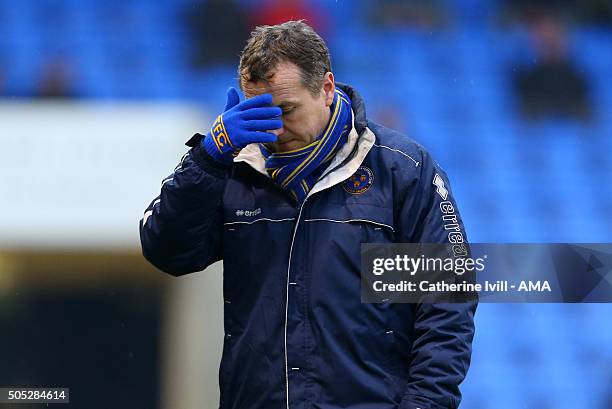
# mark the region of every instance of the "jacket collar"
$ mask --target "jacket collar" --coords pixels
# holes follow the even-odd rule
[[[357,133],[361,135],[363,131],[367,128],[367,122],[365,104],[363,99],[359,93],[352,87],[346,84],[340,82],[336,82],[336,86],[346,93],[350,98],[351,102],[351,106],[354,114],[354,129],[357,128]]]

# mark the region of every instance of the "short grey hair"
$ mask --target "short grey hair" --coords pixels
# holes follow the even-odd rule
[[[320,92],[325,74],[331,71],[331,65],[329,51],[323,39],[309,26],[302,20],[297,21],[290,21],[280,24],[271,26],[267,25],[256,27],[250,36],[241,54],[238,72],[240,87],[246,82],[268,81],[274,73],[273,71],[281,60],[293,63],[300,68],[304,86],[315,96]]]

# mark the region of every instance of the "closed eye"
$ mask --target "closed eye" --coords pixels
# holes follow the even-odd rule
[[[296,103],[292,102],[285,102],[278,105],[282,110],[282,114],[284,115],[288,115],[292,113],[297,107]]]

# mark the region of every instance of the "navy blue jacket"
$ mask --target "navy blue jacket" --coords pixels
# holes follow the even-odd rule
[[[223,281],[225,339],[219,374],[222,409],[284,408],[289,409],[415,409],[456,408],[460,400],[459,384],[465,377],[470,361],[476,304],[369,304],[360,302],[360,244],[370,242],[461,242],[467,238],[458,212],[455,227],[444,221],[440,203],[449,202],[457,209],[445,173],[422,147],[406,136],[367,120],[363,100],[351,87],[341,86],[352,100],[354,126],[348,141],[301,206],[272,183],[265,173],[261,154],[255,144],[247,146],[229,167],[218,164],[202,149],[198,134],[187,143],[192,147],[171,175],[163,181],[160,196],[151,203],[139,225],[144,255],[153,265],[174,276],[200,271],[215,261],[223,260]]]

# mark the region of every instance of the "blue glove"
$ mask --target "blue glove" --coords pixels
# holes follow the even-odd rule
[[[262,94],[241,102],[239,94],[234,87],[229,87],[227,95],[227,100],[224,112],[217,117],[203,141],[203,145],[208,154],[219,162],[230,163],[242,148],[251,143],[262,143],[273,142],[277,141],[277,136],[267,131],[283,128],[281,118],[282,112],[281,107],[271,106],[272,100],[271,94]]]

